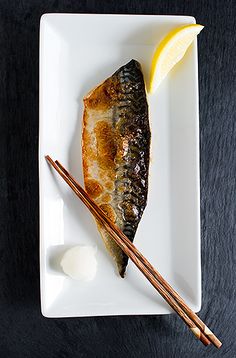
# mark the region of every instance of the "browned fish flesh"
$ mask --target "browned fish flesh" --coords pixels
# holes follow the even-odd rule
[[[136,60],[132,60],[120,68],[110,77],[90,92],[84,99],[82,146],[83,165],[85,188],[88,193],[108,216],[124,233],[132,242],[147,202],[150,141],[150,130],[148,116],[148,107],[143,76],[140,64]],[[116,262],[120,276],[124,277],[126,269],[128,258],[109,235],[101,224],[97,222],[98,228],[107,249]]]

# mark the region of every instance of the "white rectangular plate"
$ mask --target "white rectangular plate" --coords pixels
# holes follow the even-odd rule
[[[39,151],[40,185],[40,251],[41,303],[43,315],[49,317],[60,317],[141,314],[163,314],[172,312],[169,307],[132,263],[129,263],[125,280],[118,277],[114,264],[105,249],[93,219],[88,211],[56,173],[51,171],[44,158],[47,153],[60,161],[83,184],[81,157],[81,129],[83,106],[83,97],[93,88],[113,73],[121,66],[133,58],[141,63],[146,83],[149,79],[150,62],[157,43],[170,30],[178,26],[195,23],[195,18],[186,16],[98,15],[72,14],[47,14],[42,17],[40,27],[40,140]],[[188,51],[184,58],[164,81],[156,93],[148,97],[152,140],[148,203],[135,238],[135,244],[158,270],[183,297],[194,311],[199,311],[201,302],[200,230],[199,207],[199,159],[197,46],[196,41]],[[98,271],[95,279],[90,282],[78,282],[66,277],[60,269],[59,261],[66,248],[79,244],[89,244],[97,246]]]

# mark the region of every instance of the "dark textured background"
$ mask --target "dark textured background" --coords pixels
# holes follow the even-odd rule
[[[42,358],[91,357],[156,357],[161,358],[236,357],[236,237],[235,211],[236,203],[235,177],[236,173],[235,84],[235,38],[236,30],[234,0],[187,0],[165,0],[95,1],[72,1],[0,0],[0,184],[0,231],[0,358],[24,358],[38,357]],[[70,319],[46,319],[41,315],[39,298],[38,225],[39,220],[38,197],[37,147],[38,143],[38,59],[39,19],[44,12],[73,12],[128,13],[194,15],[198,22],[206,26],[199,40],[200,121],[201,145],[201,204],[203,304],[200,315],[223,341],[223,348],[218,351],[213,347],[204,348],[192,335],[176,315],[143,317],[121,317]]]

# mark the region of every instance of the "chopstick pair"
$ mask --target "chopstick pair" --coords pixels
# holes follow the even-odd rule
[[[206,346],[212,343],[218,348],[220,348],[222,344],[216,336],[210,330],[200,318],[193,312],[179,295],[158,272],[138,250],[135,246],[111,220],[106,215],[89,196],[86,192],[57,160],[54,162],[47,154],[46,159],[60,175],[87,207],[95,218],[101,222],[109,234],[125,253],[134,263],[154,287],[172,308],[182,319],[187,325],[196,337]]]

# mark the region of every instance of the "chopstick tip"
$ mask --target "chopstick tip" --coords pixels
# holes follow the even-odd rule
[[[54,163],[54,162],[50,156],[49,155],[45,155],[45,160],[46,158],[47,162],[51,164]]]

